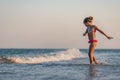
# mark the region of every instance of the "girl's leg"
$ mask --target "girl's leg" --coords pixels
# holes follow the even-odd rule
[[[93,61],[94,59],[95,64],[98,64],[98,62],[95,56],[93,56]],[[94,50],[97,44],[95,42],[94,45]],[[94,55],[94,52],[93,53]]]
[[[94,57],[94,52],[96,45],[96,43],[91,43],[89,49],[89,54],[90,64],[94,64],[92,63],[95,62],[95,64],[99,64],[98,63],[95,56]]]
[[[88,52],[90,64],[93,64],[95,58],[94,57],[94,52],[95,44],[93,43],[91,43],[89,47],[89,54]]]
[[[95,64],[99,64],[98,61],[97,61],[95,56],[93,56],[93,61],[94,59]]]

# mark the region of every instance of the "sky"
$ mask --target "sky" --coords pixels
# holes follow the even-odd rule
[[[93,24],[97,25],[99,28],[103,30],[106,34],[111,36],[115,38],[111,40],[109,40],[104,36],[98,32],[97,33],[98,44],[96,48],[108,49],[120,49],[120,0],[0,0],[0,48],[78,48],[82,49],[83,48],[88,49],[89,46],[88,41],[88,37],[83,37],[82,33],[84,33],[86,28],[83,23],[83,19],[88,16],[93,16],[94,18]]]

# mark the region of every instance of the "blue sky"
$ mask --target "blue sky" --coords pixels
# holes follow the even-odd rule
[[[119,45],[120,37],[120,31],[119,33],[120,27],[120,21],[119,23],[120,17],[120,4],[120,0],[0,0],[0,23],[1,21],[0,28],[1,26],[0,33],[0,38],[1,36],[0,45],[1,43],[0,48],[88,48],[89,44],[87,43],[88,41],[87,37],[83,37],[82,35],[85,29],[85,27],[83,23],[82,24],[83,19],[87,16],[93,16],[94,18],[94,24],[98,25],[105,33],[114,37],[114,39],[112,40],[107,40],[104,36],[97,32],[97,38],[99,41],[97,48],[120,48],[120,43]]]

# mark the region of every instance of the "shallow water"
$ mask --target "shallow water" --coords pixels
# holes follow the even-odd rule
[[[0,70],[0,80],[120,80],[120,58],[120,50],[104,50],[100,49],[95,51],[95,54],[98,59],[102,64],[98,65],[89,65],[88,57],[87,56],[87,52],[88,50],[69,49],[68,50],[66,49],[31,49],[28,50],[24,49],[25,50],[21,49],[22,50],[17,49],[11,50],[13,49],[7,50],[9,49],[1,49],[0,51],[0,55],[7,59],[13,59],[13,57],[18,58],[24,61],[26,61],[26,63],[22,62],[20,63],[15,62],[11,63],[7,63],[8,60],[4,61],[1,57]],[[45,59],[43,61],[39,61],[42,60],[41,57]],[[35,60],[39,60],[37,61],[35,63]],[[63,59],[66,58],[68,59]]]

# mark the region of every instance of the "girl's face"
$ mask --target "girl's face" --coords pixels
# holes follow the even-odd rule
[[[85,26],[87,27],[92,25],[92,22],[89,22],[85,23]]]

